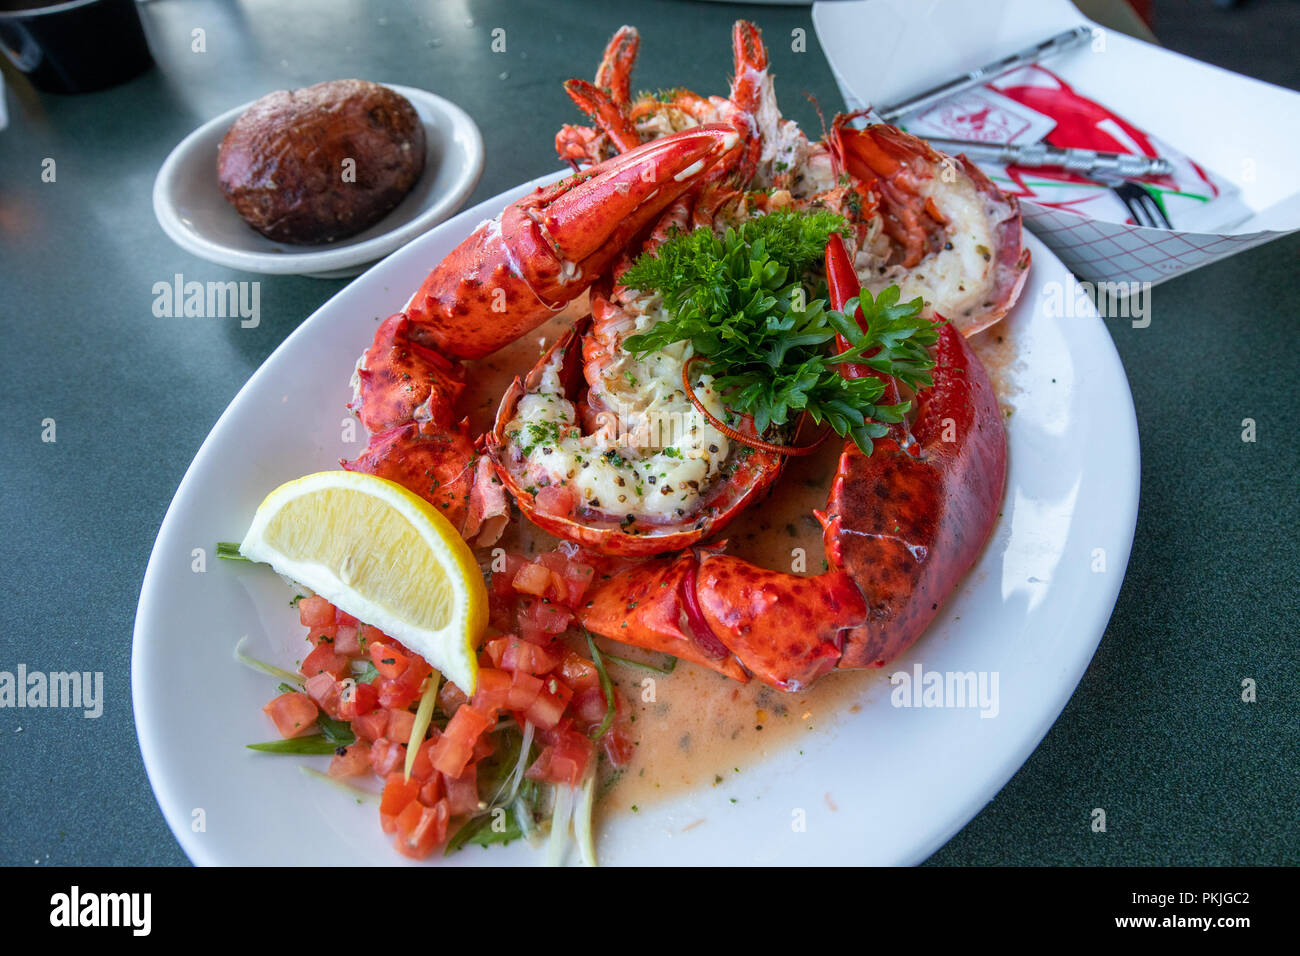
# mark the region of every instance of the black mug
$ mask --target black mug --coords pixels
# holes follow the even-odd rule
[[[153,64],[134,0],[0,0],[0,47],[19,71],[26,74],[36,89],[58,93],[80,93],[96,91],[131,79]]]

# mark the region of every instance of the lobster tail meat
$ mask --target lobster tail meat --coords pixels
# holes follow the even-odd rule
[[[648,143],[550,186],[541,188],[506,208],[498,218],[483,224],[434,268],[406,308],[413,323],[412,339],[457,358],[481,358],[534,328],[587,289],[620,255],[626,245],[680,195],[692,187],[712,166],[728,156],[740,140],[733,129],[721,125],[701,127]]]
[[[899,285],[904,300],[921,295],[934,313],[941,313],[968,336],[999,321],[1016,302],[1027,276],[1030,254],[1022,243],[1022,225],[1018,199],[999,190],[983,172],[963,156],[953,159],[938,152],[923,140],[884,123],[853,130],[845,124],[861,113],[837,115],[828,142],[841,170],[870,187],[878,199],[880,229],[858,256],[857,270],[874,293],[893,283]]]
[[[667,390],[638,366],[642,381],[620,364],[598,376],[593,369],[607,361],[617,345],[598,346],[591,319],[584,319],[553,344],[524,379],[516,379],[504,397],[486,445],[502,481],[526,517],[547,532],[606,555],[645,556],[683,549],[722,529],[739,512],[768,491],[784,464],[779,455],[731,444],[712,430],[679,393],[675,411],[632,413],[614,407],[625,403],[600,389],[606,382],[622,396],[648,395],[655,409],[680,385],[680,361],[672,367]],[[595,312],[617,308],[601,295],[592,300]]]

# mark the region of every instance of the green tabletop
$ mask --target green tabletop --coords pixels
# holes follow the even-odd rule
[[[136,744],[129,691],[132,626],[145,564],[170,498],[205,435],[248,377],[291,330],[345,284],[340,280],[263,276],[259,327],[242,329],[237,319],[157,318],[152,313],[153,284],[179,273],[202,282],[251,278],[182,253],[154,219],[150,196],[157,168],[178,140],[211,117],[269,91],[353,76],[429,89],[461,104],[480,124],[487,162],[471,204],[558,166],[551,142],[558,124],[577,120],[560,81],[590,74],[608,36],[623,22],[637,24],[644,38],[635,87],[722,91],[729,75],[729,25],[739,15],[758,21],[771,42],[805,29],[807,52],[770,42],[784,111],[808,129],[818,128],[811,93],[829,114],[842,104],[804,7],[638,2],[272,0],[238,5],[208,0],[157,0],[140,7],[158,66],[124,86],[80,98],[36,94],[5,64],[10,127],[0,133],[1,462],[0,563],[4,613],[0,669],[103,671],[103,716],[91,720],[65,710],[0,710],[0,864],[178,864],[186,861],[155,804]],[[1099,651],[1067,708],[1032,757],[990,804],[931,861],[946,864],[1300,863],[1297,770],[1298,512],[1300,350],[1296,347],[1299,238],[1291,236],[1170,281],[1155,289],[1149,328],[1107,322],[1129,375],[1142,439],[1142,491],[1136,538],[1123,589]],[[1106,833],[1088,827],[1095,806],[1107,810]],[[506,29],[506,52],[490,51],[496,27]],[[1254,704],[1241,701],[1245,677],[1258,687]],[[44,159],[56,160],[56,181],[42,181]],[[1255,420],[1256,441],[1242,441],[1244,418]],[[196,28],[205,30],[206,53],[191,49]],[[41,440],[51,418],[57,441]]]

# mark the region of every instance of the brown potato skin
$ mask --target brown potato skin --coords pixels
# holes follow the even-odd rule
[[[273,92],[256,101],[236,120],[221,142],[218,154],[218,180],[223,193],[250,226],[272,240],[296,244],[321,244],[351,236],[373,225],[400,202],[419,178],[425,165],[425,133],[417,113],[407,99],[379,84],[353,79],[326,82],[298,90]],[[355,182],[343,181],[343,161],[351,157],[355,162]]]

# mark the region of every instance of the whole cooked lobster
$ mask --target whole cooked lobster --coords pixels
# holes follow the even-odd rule
[[[432,271],[405,310],[384,322],[357,366],[352,407],[372,436],[364,453],[343,466],[393,479],[433,502],[469,542],[485,547],[497,541],[515,504],[530,521],[610,568],[577,612],[580,625],[607,638],[694,661],[741,681],[753,677],[782,690],[798,690],[834,668],[880,667],[912,645],[980,554],[997,518],[1006,476],[1006,437],[993,388],[965,336],[999,320],[1017,300],[1028,266],[1017,205],[963,158],[951,159],[891,126],[850,129],[851,116],[837,117],[824,140],[813,143],[778,113],[758,29],[741,20],[734,29],[735,78],[728,98],[680,92],[631,100],[629,79],[639,37],[627,26],[612,39],[593,84],[572,80],[566,87],[595,125],[562,129],[556,146],[576,173],[517,202],[477,229]],[[663,304],[620,281],[634,257],[687,230],[725,227],[779,209],[836,211],[851,227],[826,245],[824,267],[832,308],[843,309],[861,290],[895,285],[922,297],[938,325],[933,384],[913,395],[914,417],[891,425],[869,455],[846,440],[824,511],[818,511],[829,568],[812,578],[762,568],[705,542],[777,485],[788,449],[765,441],[747,416],[718,431],[703,423],[727,417],[727,395],[692,374],[688,344],[636,359],[622,343],[656,321]],[[476,437],[459,411],[467,365],[522,336],[589,291],[591,307],[503,396],[492,431]],[[684,416],[685,438],[660,450],[647,484],[626,439],[628,411]],[[847,379],[879,373],[852,362],[839,368]],[[898,401],[897,385],[886,378],[886,392]]]

